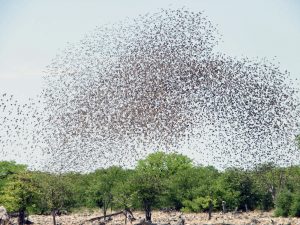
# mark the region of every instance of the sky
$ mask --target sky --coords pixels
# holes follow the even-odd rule
[[[202,11],[217,27],[222,37],[222,42],[218,45],[217,50],[235,57],[241,57],[246,56],[254,58],[266,58],[280,63],[282,69],[290,71],[292,79],[300,78],[300,2],[296,0],[229,0],[225,1],[217,0],[154,0],[150,1],[142,0],[113,0],[107,1],[95,0],[0,0],[0,92],[7,92],[12,93],[21,98],[33,97],[41,91],[43,72],[55,55],[65,48],[68,43],[75,43],[98,26],[109,23],[113,23],[128,17],[133,18],[140,14],[156,11],[161,8],[179,8],[184,7],[196,11]]]
[[[0,0],[0,92],[6,92],[14,95],[21,100],[36,96],[42,89],[42,79],[46,66],[50,64],[51,60],[70,43],[75,43],[98,26],[117,22],[126,18],[133,18],[141,14],[157,11],[162,8],[180,8],[185,7],[194,11],[202,11],[217,28],[222,37],[222,41],[215,50],[234,57],[266,58],[280,63],[280,69],[289,71],[291,78],[295,85],[300,85],[296,79],[300,77],[300,1],[294,0],[195,0],[112,0],[108,1],[94,0]]]

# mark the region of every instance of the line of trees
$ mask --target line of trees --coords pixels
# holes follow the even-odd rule
[[[126,169],[114,166],[106,169],[99,169],[93,172],[84,174],[78,173],[53,174],[45,172],[27,170],[27,166],[5,161],[0,162],[0,204],[7,208],[8,212],[17,212],[19,217],[19,224],[24,224],[25,213],[46,214],[53,216],[53,224],[56,224],[55,216],[64,211],[70,212],[82,208],[101,208],[105,216],[108,210],[127,209],[144,210],[146,220],[151,220],[151,211],[155,209],[169,208],[186,212],[198,212],[242,210],[244,211],[257,209],[266,211],[274,209],[275,216],[300,216],[300,166],[294,166],[282,168],[271,164],[265,164],[250,170],[244,170],[236,168],[231,168],[221,172],[210,166],[198,166],[193,164],[192,160],[183,155],[174,153],[168,154],[161,152],[157,152],[140,161],[134,169]]]

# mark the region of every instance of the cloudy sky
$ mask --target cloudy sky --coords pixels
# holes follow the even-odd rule
[[[42,82],[41,77],[45,68],[60,50],[64,49],[68,42],[75,43],[97,26],[118,21],[128,17],[133,17],[162,8],[170,7],[175,8],[184,7],[197,11],[203,11],[218,28],[219,32],[223,35],[222,42],[216,49],[232,56],[241,57],[246,56],[273,59],[280,62],[281,68],[290,72],[293,79],[300,77],[300,2],[296,0],[247,0],[229,0],[225,1],[217,0],[153,0],[149,1],[143,0],[112,0],[108,1],[96,0],[0,0],[0,92],[9,92],[23,98],[36,95],[40,91]]]

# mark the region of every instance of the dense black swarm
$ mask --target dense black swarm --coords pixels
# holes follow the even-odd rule
[[[38,125],[36,143],[51,157],[48,169],[59,170],[89,170],[114,164],[130,166],[142,157],[155,150],[178,151],[194,156],[200,162],[206,162],[221,167],[237,166],[246,167],[270,161],[279,164],[299,163],[299,154],[296,150],[294,139],[299,127],[299,102],[296,96],[296,90],[288,83],[289,73],[280,71],[277,66],[265,60],[236,59],[213,51],[219,39],[217,31],[208,19],[201,14],[182,9],[178,10],[166,10],[98,28],[78,43],[71,45],[53,60],[47,71],[45,88],[42,94],[45,107]]]

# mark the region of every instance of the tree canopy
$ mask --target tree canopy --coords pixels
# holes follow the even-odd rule
[[[210,208],[214,211],[255,210],[262,210],[266,211],[274,209],[277,216],[299,216],[300,176],[300,166],[279,167],[274,164],[264,164],[252,169],[229,168],[223,171],[218,170],[211,166],[204,166],[198,165],[186,156],[176,153],[166,153],[159,151],[150,154],[145,158],[138,161],[137,165],[131,169],[113,166],[108,168],[99,168],[92,172],[82,174],[70,172],[59,174],[37,171],[30,171],[23,165],[19,165],[13,162],[0,162],[2,171],[15,171],[0,177],[0,204],[5,206],[11,212],[22,212],[44,214],[52,214],[55,222],[55,215],[63,211],[70,212],[79,210],[83,208],[100,208],[106,216],[109,209],[118,210],[128,209],[145,211],[145,217],[151,221],[152,210],[172,209],[184,212],[208,212]]]

